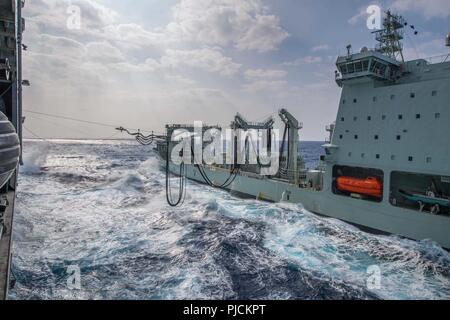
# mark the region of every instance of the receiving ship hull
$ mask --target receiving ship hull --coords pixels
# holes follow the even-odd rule
[[[427,239],[434,241],[446,249],[450,249],[450,217],[446,215],[435,215],[393,206],[387,199],[380,203],[375,203],[349,197],[344,197],[333,193],[330,185],[319,191],[301,188],[287,182],[280,180],[265,178],[258,175],[244,172],[239,174],[231,185],[225,189],[233,193],[265,201],[276,202],[284,201],[296,204],[302,204],[306,210],[321,215],[338,219],[356,225],[390,234],[395,234],[403,237],[420,241]],[[229,170],[212,167],[204,167],[204,171],[214,184],[219,185],[226,181],[229,176]],[[195,165],[186,165],[185,170],[186,178],[201,183],[206,183]],[[179,173],[179,166],[171,164],[169,169],[174,173]]]

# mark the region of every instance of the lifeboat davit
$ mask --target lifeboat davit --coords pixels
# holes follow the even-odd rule
[[[16,169],[19,162],[20,150],[20,141],[15,129],[13,125],[4,114],[0,111],[0,187],[4,186]]]
[[[337,180],[337,189],[344,192],[348,192],[357,194],[362,195],[380,198],[382,197],[382,191],[383,187],[382,182],[378,179],[374,177],[369,177],[365,179],[361,179],[349,177],[338,177]]]

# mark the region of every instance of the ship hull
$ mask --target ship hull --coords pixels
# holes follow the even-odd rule
[[[303,205],[306,210],[324,216],[341,220],[359,226],[389,234],[393,234],[415,240],[433,240],[446,249],[450,249],[450,217],[446,215],[433,215],[393,206],[389,202],[375,203],[353,198],[340,196],[333,193],[329,187],[319,191],[301,188],[287,182],[280,180],[266,178],[250,173],[240,173],[231,185],[225,189],[235,194],[265,201],[275,202],[286,201],[290,203]],[[222,168],[204,167],[204,171],[212,182],[218,186],[229,178],[229,171]],[[197,168],[191,165],[186,165],[185,170],[188,179],[201,183],[206,183]],[[171,172],[178,173],[179,169],[178,165],[170,164]],[[290,195],[286,199],[286,194]]]

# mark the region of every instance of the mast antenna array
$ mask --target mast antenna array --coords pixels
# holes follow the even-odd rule
[[[377,51],[387,55],[392,58],[397,60],[400,58],[403,63],[404,61],[403,50],[403,46],[401,42],[404,37],[404,33],[403,28],[407,24],[402,16],[396,14],[392,14],[390,10],[388,10],[384,19],[383,20],[383,29],[372,32],[376,34],[376,40],[379,42],[376,48]]]

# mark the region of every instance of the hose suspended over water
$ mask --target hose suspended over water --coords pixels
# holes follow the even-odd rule
[[[168,204],[172,207],[176,207],[180,205],[184,202],[184,198],[186,193],[186,186],[185,165],[183,161],[180,165],[179,179],[180,177],[179,186],[179,192],[177,201],[173,201],[172,194],[172,190],[170,184],[170,171],[169,164],[170,166],[169,147],[169,139],[167,139],[166,163],[166,199]]]

